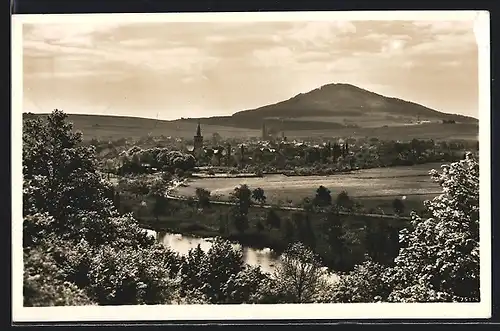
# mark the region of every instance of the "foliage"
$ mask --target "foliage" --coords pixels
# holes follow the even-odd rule
[[[283,224],[281,228],[282,233],[282,237],[284,241],[287,246],[291,243],[292,243],[295,237],[295,228],[290,219],[284,219]]]
[[[208,190],[201,188],[196,188],[196,195],[198,202],[198,206],[201,208],[206,208],[210,206],[210,198],[211,192]]]
[[[328,251],[326,255],[332,260],[332,266],[336,269],[343,269],[343,262],[345,253],[346,241],[344,237],[345,233],[340,215],[333,210],[329,210],[324,217],[323,225],[324,229],[324,235],[326,240],[327,246]]]
[[[164,215],[168,208],[168,200],[163,194],[159,194],[154,196],[154,202],[152,211],[157,221],[159,220],[159,216]]]
[[[279,229],[281,226],[281,220],[276,210],[272,209],[269,209],[266,216],[266,223],[270,228],[274,228]]]
[[[26,255],[24,276],[25,282],[25,305],[36,305],[134,303],[164,303],[169,299],[168,277],[173,276],[173,263],[162,264],[161,255],[171,257],[170,252],[162,248],[153,249],[154,242],[130,215],[119,215],[112,202],[114,194],[109,184],[100,175],[92,146],[82,146],[80,134],[74,133],[63,112],[56,110],[44,122],[40,119],[26,119],[23,130],[23,244]],[[156,265],[162,271],[155,271],[150,265]]]
[[[392,279],[394,283],[394,289],[389,298],[392,301],[402,302],[441,301],[475,302],[479,300],[479,165],[477,161],[470,153],[464,160],[442,167],[442,172],[432,171],[431,176],[443,187],[443,194],[425,203],[432,215],[429,219],[422,219],[414,213],[412,221],[414,230],[402,233],[402,247],[392,272]]]
[[[243,184],[238,187],[237,186],[231,194],[231,201],[235,202],[238,210],[242,215],[248,215],[248,213],[249,209],[252,204],[251,198],[252,194],[252,192],[246,184]]]
[[[330,190],[325,187],[321,185],[316,191],[316,193],[315,197],[313,201],[314,205],[321,207],[325,207],[331,205],[332,203],[332,199]]]
[[[371,259],[375,262],[387,265],[391,265],[398,254],[400,246],[399,239],[399,234],[397,229],[380,222],[375,223],[373,222],[367,222],[365,228],[365,242],[366,252]]]
[[[315,298],[320,292],[325,283],[324,277],[325,275],[321,265],[312,250],[300,243],[295,243],[288,248],[282,255],[280,259],[280,263],[275,270],[274,277],[276,280],[274,287],[278,302],[297,303],[303,303],[314,302]]]
[[[405,208],[404,204],[401,199],[396,198],[396,199],[393,200],[392,204],[395,214],[399,215],[403,214]]]
[[[346,191],[341,191],[338,195],[336,199],[336,205],[339,210],[348,211],[352,211],[354,206],[354,203],[352,199],[351,199]]]
[[[316,244],[316,238],[311,224],[309,215],[298,212],[294,212],[292,215],[292,220],[294,223],[294,228],[295,228],[294,232],[296,235],[296,240],[302,243],[311,249],[314,249]]]
[[[261,220],[258,220],[256,223],[256,229],[258,233],[259,231],[259,233],[265,230],[265,226],[262,224]]]
[[[196,164],[196,160],[193,155],[170,149],[157,147],[147,149],[143,149],[137,146],[135,146],[120,155],[119,160],[121,164],[119,171],[122,175],[127,174],[138,174],[145,173],[154,169],[170,173],[177,173],[180,171],[184,172],[192,170]]]
[[[335,303],[369,303],[382,301],[386,301],[391,291],[391,288],[384,278],[384,276],[387,272],[387,268],[370,260],[368,260],[354,267],[354,270],[350,271],[348,274],[340,276],[338,281],[333,285],[331,301]]]
[[[89,290],[101,305],[126,305],[167,303],[171,301],[175,288],[175,283],[170,278],[168,265],[170,256],[163,247],[152,249],[136,249],[131,247],[121,248],[107,246],[98,250],[91,260],[92,267],[89,271],[90,286]]]
[[[259,188],[254,189],[252,192],[252,197],[255,201],[260,203],[263,204],[266,202],[266,197],[263,189],[259,187]]]
[[[189,296],[198,291],[198,295],[205,299],[207,302],[215,304],[226,303],[242,303],[249,302],[251,297],[256,293],[260,282],[265,276],[260,270],[260,268],[254,268],[244,264],[243,259],[243,251],[239,248],[233,248],[230,242],[217,237],[212,244],[211,248],[205,253],[198,244],[196,248],[189,251],[183,263],[181,270],[181,288],[183,296]]]
[[[61,276],[61,271],[57,264],[50,254],[38,247],[38,248],[25,250],[23,259],[24,261],[23,286],[24,306],[34,307],[49,306],[70,306],[91,305],[95,304],[86,294],[84,290],[79,288],[73,283],[68,281],[64,281]]]
[[[241,233],[245,232],[249,227],[249,221],[248,216],[249,215],[242,213],[240,209],[236,207],[232,207],[234,208],[231,208],[231,216],[232,222],[237,231]]]

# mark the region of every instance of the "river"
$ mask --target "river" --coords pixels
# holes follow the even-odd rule
[[[211,238],[198,238],[186,236],[179,234],[174,234],[166,232],[158,232],[151,230],[145,230],[148,234],[155,237],[157,241],[177,252],[183,255],[187,254],[191,248],[195,248],[199,245],[204,252],[208,251],[212,245]],[[260,266],[263,271],[269,273],[273,273],[276,267],[280,263],[278,255],[269,248],[259,249],[244,247],[238,244],[233,244],[234,248],[242,248],[244,261],[248,264],[254,266]],[[337,279],[337,276],[329,273],[329,279],[333,281]]]
[[[181,254],[187,254],[190,249],[195,248],[199,245],[205,252],[209,250],[212,244],[211,242],[211,238],[198,238],[163,232],[154,234],[158,242],[160,242],[164,245],[167,246]],[[276,265],[279,261],[278,256],[268,248],[262,249],[262,250],[245,247],[242,247],[244,260],[247,264],[255,266],[261,266],[262,270],[266,272],[272,273]],[[242,246],[238,244],[233,244],[233,248],[239,248]]]

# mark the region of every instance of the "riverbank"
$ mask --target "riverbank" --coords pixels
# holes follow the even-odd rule
[[[277,238],[275,233],[272,234],[263,232],[257,232],[253,230],[243,233],[232,232],[226,233],[221,233],[217,227],[201,224],[203,223],[183,221],[173,217],[162,217],[157,220],[154,217],[138,218],[141,227],[158,232],[163,232],[174,233],[195,238],[203,239],[207,238],[220,237],[232,242],[240,244],[245,247],[256,249],[262,249],[269,248],[279,254],[286,249],[287,243],[283,242],[280,238]]]
[[[235,227],[234,221],[231,215],[232,205],[217,205],[213,204],[201,210],[193,202],[168,200],[169,213],[155,217],[151,212],[154,207],[154,201],[148,201],[143,210],[134,212],[142,227],[159,232],[169,232],[199,238],[215,237],[219,236],[227,240],[238,243],[245,247],[256,249],[262,249],[269,248],[279,254],[283,252],[290,243],[296,241],[309,241],[313,249],[320,257],[324,265],[332,268],[338,258],[343,261],[341,269],[333,269],[337,271],[347,271],[356,264],[364,261],[369,245],[366,241],[367,228],[378,236],[381,243],[385,242],[389,243],[391,234],[409,225],[407,219],[372,217],[365,215],[339,215],[339,219],[342,229],[342,240],[345,252],[339,258],[330,248],[330,242],[325,232],[325,214],[318,212],[291,211],[276,209],[264,209],[256,207],[250,207],[248,215],[248,225],[245,231],[238,231]],[[134,205],[138,202],[127,202]]]

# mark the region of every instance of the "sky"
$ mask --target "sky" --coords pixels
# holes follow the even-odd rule
[[[58,107],[68,113],[117,115],[169,119],[229,115],[236,112],[278,102],[330,83],[348,83],[384,95],[415,102],[440,111],[478,117],[478,52],[472,21],[351,21],[207,22],[126,22],[95,20],[91,22],[60,23],[23,23],[23,111],[47,113]]]

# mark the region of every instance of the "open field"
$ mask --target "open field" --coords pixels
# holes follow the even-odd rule
[[[118,116],[90,115],[68,114],[69,121],[73,123],[74,129],[82,132],[85,140],[89,140],[93,138],[115,140],[122,138],[135,139],[146,137],[150,134],[152,136],[169,136],[183,138],[192,138],[196,130],[197,122],[181,121],[165,121],[152,119]],[[215,131],[225,138],[231,137],[240,138],[259,136],[262,130],[253,130],[212,125],[203,125],[202,130],[202,134],[209,139]]]
[[[392,199],[406,197],[407,200],[416,200],[420,204],[423,200],[433,197],[441,192],[440,187],[430,179],[429,173],[430,169],[439,169],[440,165],[435,163],[406,167],[397,167],[360,170],[352,173],[327,176],[295,176],[289,177],[282,175],[270,175],[254,178],[213,178],[195,179],[188,182],[186,187],[179,187],[173,193],[180,196],[193,196],[197,187],[204,188],[211,191],[213,196],[219,197],[223,200],[228,199],[231,192],[241,184],[246,184],[252,189],[260,187],[265,191],[267,202],[272,204],[280,201],[285,202],[290,199],[294,203],[298,203],[305,197],[313,197],[317,188],[322,185],[329,189],[334,197],[343,190],[358,201],[362,200],[367,202],[375,208],[377,204],[385,204],[389,201],[389,206]]]
[[[359,138],[368,137],[373,137],[384,140],[401,140],[405,141],[413,139],[433,139],[437,141],[464,140],[477,141],[479,132],[478,124],[443,124],[429,123],[431,124],[390,126],[355,128],[343,128],[332,130],[306,130],[287,133],[287,136],[291,138],[322,137],[334,136]]]
[[[118,116],[86,115],[68,114],[70,121],[74,123],[74,128],[83,132],[84,139],[88,140],[93,138],[115,140],[122,138],[136,138],[147,137],[149,133],[153,136],[168,136],[192,139],[196,129],[197,120],[164,121],[151,119]],[[459,139],[470,140],[477,140],[478,132],[478,124],[446,124],[433,123],[429,124],[406,126],[400,126],[352,128],[338,128],[315,130],[296,130],[284,132],[288,138],[339,137],[375,137],[381,139],[406,140],[415,138],[422,139],[447,140]],[[201,119],[202,129],[202,134],[208,138],[215,132],[219,133],[223,138],[235,138],[260,137],[261,130],[210,124],[203,124],[207,120]]]

